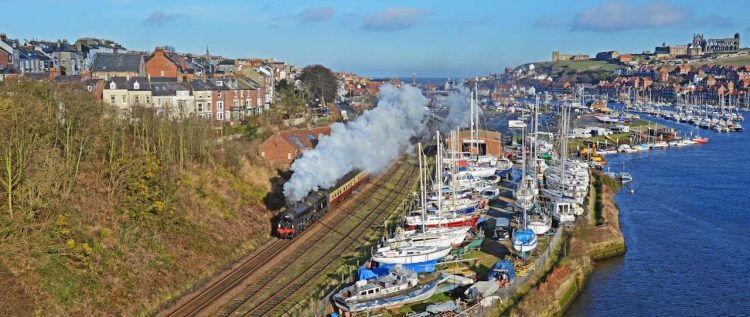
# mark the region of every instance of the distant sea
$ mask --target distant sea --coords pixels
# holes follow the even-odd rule
[[[416,80],[417,84],[423,85],[426,84],[433,84],[442,85],[447,81],[448,77],[417,77]],[[399,77],[398,79],[406,83],[412,83],[412,77]],[[454,82],[459,83],[463,82],[463,78],[458,78],[450,77]],[[386,78],[374,78],[377,79],[388,79]]]

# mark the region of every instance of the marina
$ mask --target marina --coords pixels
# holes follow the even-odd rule
[[[436,272],[443,275],[442,281],[437,282],[435,294],[425,299],[419,291],[412,297],[391,300],[375,309],[390,315],[429,316],[461,312],[469,316],[486,314],[499,308],[495,305],[512,294],[529,279],[516,280],[516,271],[525,276],[529,271],[534,272],[538,261],[547,262],[566,228],[576,227],[578,217],[591,218],[592,202],[589,198],[592,173],[617,181],[628,190],[619,191],[618,197],[640,195],[642,180],[638,172],[632,172],[633,161],[681,154],[670,149],[701,145],[704,152],[723,136],[712,131],[697,135],[698,127],[671,121],[667,118],[644,112],[627,116],[627,120],[617,119],[606,123],[596,118],[605,129],[615,124],[626,126],[625,133],[630,135],[623,144],[614,143],[616,150],[608,154],[606,146],[597,154],[598,143],[579,143],[571,133],[572,128],[588,123],[586,118],[595,115],[578,112],[573,116],[573,106],[563,103],[546,111],[545,116],[553,115],[558,130],[551,134],[548,126],[540,132],[538,107],[529,106],[532,115],[526,116],[525,129],[514,123],[511,128],[520,129],[519,146],[512,150],[508,148],[497,158],[481,152],[470,142],[459,141],[459,132],[454,131],[442,141],[439,133],[435,157],[422,159],[419,185],[420,191],[411,203],[414,209],[405,213],[393,232],[386,231],[384,240],[361,269],[376,272],[372,279],[395,270],[411,270],[428,281]],[[471,172],[506,165],[505,160],[512,153],[516,161],[510,174],[494,172]],[[446,283],[448,274],[459,272],[468,281],[462,285]],[[476,263],[487,261],[492,260],[490,271],[477,270]],[[360,274],[360,279],[350,286],[367,285],[369,280]],[[629,114],[624,105],[614,103],[612,107]],[[354,311],[343,309],[334,313],[348,316]],[[441,313],[434,313],[435,307],[452,307]],[[469,140],[479,140],[474,131],[470,131]],[[433,310],[424,310],[424,304],[415,305],[426,301]],[[743,118],[742,112],[737,111],[731,118]],[[478,246],[467,251],[464,247],[471,244]],[[580,144],[587,144],[587,151],[581,151]],[[441,248],[454,249],[448,252],[440,252]],[[460,150],[450,144],[462,144]],[[576,302],[574,307],[581,307],[582,303]],[[431,169],[427,162],[434,162]]]
[[[709,146],[685,148],[631,155],[615,155],[607,158],[612,170],[619,172],[621,166],[625,166],[634,179],[631,186],[636,192],[621,191],[615,195],[615,201],[620,209],[620,219],[628,252],[623,256],[600,262],[579,297],[565,315],[572,316],[653,315],[734,315],[740,311],[750,311],[743,291],[750,282],[747,273],[746,263],[750,260],[750,241],[745,229],[750,225],[745,208],[750,202],[746,190],[750,185],[747,165],[750,155],[746,145],[750,140],[746,133],[726,134],[710,131],[701,131],[702,135],[711,139]],[[679,130],[682,135],[698,129],[694,126],[654,117],[648,119]],[[700,270],[684,269],[689,266]]]

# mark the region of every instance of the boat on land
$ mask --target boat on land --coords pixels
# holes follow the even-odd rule
[[[369,279],[361,279],[354,284],[344,288],[333,296],[333,302],[339,308],[347,312],[358,312],[397,306],[418,302],[428,299],[435,293],[439,280],[439,275],[433,274],[421,279],[417,273],[410,269],[395,265],[386,275]]]
[[[577,215],[581,215],[583,212],[582,207],[576,203],[568,200],[557,200],[551,202],[549,206],[553,219],[562,224],[566,224],[574,222]]]
[[[519,252],[523,253],[532,251],[536,248],[537,244],[537,240],[536,235],[533,231],[529,229],[521,230],[515,232],[512,237],[512,244],[514,249]]]
[[[372,255],[372,260],[384,264],[410,264],[421,263],[441,259],[447,255],[451,249],[450,245],[446,247],[440,246],[428,246],[407,245],[403,246],[393,247],[387,246],[378,248]]]
[[[392,247],[407,246],[427,246],[448,247],[457,246],[464,242],[470,227],[464,226],[465,227],[445,228],[429,228],[421,227],[414,230],[409,230],[399,229],[394,233],[393,237],[388,238],[383,241],[383,245]]]

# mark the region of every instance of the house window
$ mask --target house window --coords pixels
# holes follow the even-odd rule
[[[113,94],[110,99],[111,100],[111,104],[115,104],[115,97]]]
[[[223,102],[217,102],[217,108],[219,111],[223,111],[224,109],[224,107]]]
[[[165,74],[164,70],[161,70],[160,72],[160,76],[163,77],[164,77],[164,73]]]
[[[140,88],[140,86],[138,82],[136,81],[133,85],[134,90],[139,90]]]
[[[122,102],[126,102],[126,95],[122,95]]]
[[[202,112],[204,111],[203,108],[204,110],[203,105],[204,107],[203,103],[199,102],[198,104],[197,102],[197,108],[198,112]]]
[[[135,98],[135,103],[138,104],[139,102],[139,96],[136,95]]]
[[[292,158],[292,157],[291,153],[288,153],[287,158],[289,160],[293,159]]]
[[[217,112],[217,120],[223,120],[223,114],[225,113],[221,112]]]
[[[150,97],[146,96],[146,102],[147,104],[150,103]]]
[[[114,90],[115,88],[116,90],[116,85],[114,81],[110,83],[110,89]]]

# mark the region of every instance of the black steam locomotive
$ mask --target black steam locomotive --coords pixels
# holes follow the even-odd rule
[[[312,193],[299,202],[288,206],[285,212],[281,214],[276,231],[277,235],[282,238],[293,238],[299,234],[323,216],[331,206],[335,205],[345,198],[355,189],[367,180],[368,174],[363,171],[353,171],[344,176],[335,186],[327,190],[323,190]]]

